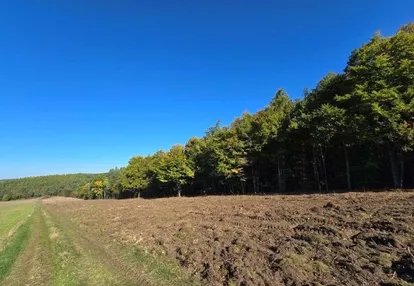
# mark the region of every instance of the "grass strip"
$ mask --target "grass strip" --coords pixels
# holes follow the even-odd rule
[[[25,223],[18,228],[12,240],[7,246],[0,254],[0,283],[4,279],[17,259],[20,254],[26,247],[30,238],[30,235],[33,229],[33,216],[31,216]]]

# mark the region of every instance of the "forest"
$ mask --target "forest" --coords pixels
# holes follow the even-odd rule
[[[11,200],[44,196],[48,195],[53,196],[57,195],[64,196],[70,196],[73,194],[73,190],[77,189],[88,182],[101,179],[103,175],[97,174],[69,174],[65,175],[54,175],[34,177],[30,177],[18,179],[0,180],[0,200],[7,201]]]
[[[168,151],[158,151],[153,155],[132,157],[126,167],[112,169],[107,174],[53,176],[0,181],[0,196],[3,200],[44,195],[64,195],[88,199],[101,198],[113,198],[183,196],[239,194],[300,193],[414,188],[414,22],[403,26],[392,36],[383,36],[378,32],[366,43],[352,52],[342,74],[329,73],[319,81],[314,89],[305,89],[300,100],[293,101],[283,89],[279,89],[266,107],[253,114],[245,112],[228,126],[222,126],[218,123],[208,129],[202,138],[193,137],[184,145],[175,145]]]

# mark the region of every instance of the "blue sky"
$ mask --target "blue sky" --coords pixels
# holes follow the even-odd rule
[[[321,0],[261,1],[196,1],[76,0],[66,1],[40,0],[34,1],[0,0],[0,179],[48,174],[82,172],[102,172],[116,166],[125,166],[131,156],[151,154],[158,149],[168,149],[172,144],[185,143],[192,136],[202,136],[207,128],[219,120],[226,124],[245,111],[253,112],[265,106],[278,88],[285,88],[292,98],[300,98],[305,87],[312,88],[321,77],[329,71],[342,72],[351,51],[369,39],[377,29],[386,35],[393,34],[402,25],[413,19],[414,1],[365,0],[329,1]]]

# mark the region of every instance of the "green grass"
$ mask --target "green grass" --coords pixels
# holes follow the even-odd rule
[[[0,203],[0,241],[8,236],[9,232],[20,222],[27,218],[28,215],[33,211],[34,201],[22,201],[20,202]]]
[[[146,252],[144,249],[138,246],[123,246],[123,252],[128,254],[129,260],[143,267],[144,272],[149,276],[151,280],[156,282],[160,285],[198,285],[198,283],[192,279],[188,278],[188,275],[185,275],[177,263],[169,260],[164,256],[159,254]]]
[[[34,201],[18,201],[20,202],[0,203],[0,278],[0,283],[10,270],[19,255],[26,247],[30,238],[30,234],[32,230],[32,226],[33,216],[28,217],[32,212],[34,208]]]
[[[105,257],[97,257],[93,250],[94,246],[91,244],[86,244],[80,240],[79,234],[70,222],[57,216],[48,214],[45,220],[48,227],[50,236],[55,234],[55,238],[51,239],[50,243],[52,252],[52,270],[51,285],[129,285],[128,281],[124,281],[129,277],[120,277],[118,273],[114,273],[104,262]]]
[[[153,257],[147,253],[141,248],[135,247],[133,253],[135,260],[142,265],[146,265],[150,272],[151,276],[159,281],[172,281],[175,277],[175,268],[173,265],[169,265],[165,263],[163,263],[161,259],[157,259]]]
[[[26,247],[30,238],[30,235],[32,231],[33,222],[33,215],[22,225],[18,228],[12,239],[8,244],[4,250],[0,254],[0,283],[4,279],[17,259],[19,255]]]

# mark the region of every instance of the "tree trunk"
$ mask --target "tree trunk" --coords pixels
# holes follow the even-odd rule
[[[400,189],[403,189],[404,187],[404,159],[402,153],[400,156],[400,180],[399,185]]]
[[[286,173],[285,166],[284,162],[285,163],[283,156],[282,158],[281,165],[282,169],[281,178],[282,182],[281,180],[282,186],[282,191],[283,193],[286,192],[286,186],[285,175]]]
[[[207,194],[207,183],[205,178],[202,179],[203,185],[203,189],[202,194]]]
[[[180,184],[177,184],[177,193],[178,197],[181,197],[181,188]]]
[[[314,146],[313,151],[313,160],[314,174],[314,178],[315,182],[317,185],[318,191],[321,192],[320,180],[319,175],[317,164],[317,160],[315,148]]]
[[[322,165],[324,174],[325,188],[328,193],[329,190],[328,181],[327,172],[326,168],[325,155],[323,151],[322,146],[320,146],[320,152],[322,161]]]
[[[352,189],[351,180],[350,166],[348,152],[347,147],[344,143],[345,158],[346,162],[346,172],[347,182],[347,186],[348,190],[350,190]]]
[[[254,166],[254,165],[253,163],[251,167],[252,171],[252,179],[253,187],[253,191],[256,195],[257,191],[257,184],[255,171]]]
[[[399,184],[399,178],[397,166],[394,152],[390,149],[389,152],[389,157],[391,165],[391,172],[393,180],[394,186],[394,188],[398,188]]]
[[[282,174],[280,165],[280,161],[278,160],[277,164],[278,168],[278,181],[279,193],[282,193],[283,188],[282,187]]]
[[[305,147],[306,146],[302,145],[302,178],[302,192],[306,192],[306,180],[307,182],[306,173],[306,156]]]
[[[253,188],[253,192],[255,195],[256,191],[256,184],[255,177],[253,174],[252,178]]]
[[[216,191],[215,180],[213,176],[212,181],[213,193],[216,194]]]
[[[234,194],[234,188],[232,178],[229,179],[230,184],[229,182],[230,188],[229,186],[230,192],[233,196]]]
[[[243,181],[241,178],[240,181],[242,193],[244,196],[245,193]]]

